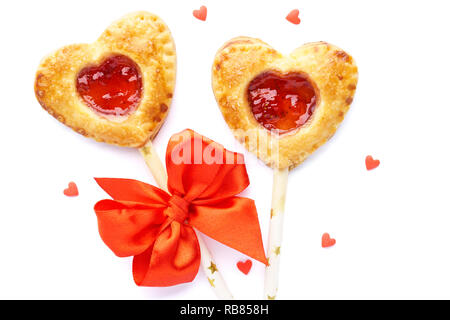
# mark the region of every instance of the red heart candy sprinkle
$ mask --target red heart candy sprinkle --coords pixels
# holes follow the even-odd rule
[[[371,170],[377,168],[379,166],[380,162],[380,160],[374,160],[372,156],[368,155],[365,160],[366,168],[367,170]]]
[[[74,182],[70,182],[68,185],[68,188],[64,189],[64,195],[71,197],[77,196],[79,195],[77,186]]]
[[[334,245],[335,245],[336,241],[335,239],[332,239],[328,233],[324,233],[322,237],[322,247],[325,248],[330,247]]]
[[[194,17],[202,21],[205,21],[207,16],[207,10],[206,6],[201,6],[199,10],[194,10],[193,13]]]
[[[250,260],[246,260],[245,262],[239,261],[237,264],[238,269],[243,273],[246,275],[247,275],[252,267],[252,261]]]
[[[299,11],[298,9],[294,9],[286,16],[286,20],[287,20],[292,23],[297,25],[300,24],[301,21],[299,17]]]

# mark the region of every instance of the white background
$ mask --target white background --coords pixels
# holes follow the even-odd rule
[[[243,195],[256,199],[264,240],[267,239],[271,192],[272,172],[234,140],[216,105],[210,83],[210,68],[216,50],[233,36],[244,35],[261,38],[285,54],[306,42],[324,40],[339,46],[354,56],[360,69],[360,79],[354,102],[337,135],[289,175],[279,299],[350,298],[450,298],[449,201],[449,129],[450,105],[448,97],[450,65],[448,3],[444,1],[231,1],[171,1],[167,0],[125,1],[40,1],[3,1],[0,6],[1,58],[0,88],[1,92],[0,245],[0,298],[213,299],[213,294],[201,270],[194,283],[168,288],[138,288],[132,280],[131,259],[119,259],[100,241],[93,204],[106,196],[94,182],[92,177],[125,177],[154,183],[138,151],[97,143],[74,133],[44,112],[35,99],[33,89],[34,74],[41,57],[65,44],[93,42],[111,22],[130,12],[144,10],[159,14],[171,28],[177,47],[178,73],[173,105],[168,118],[154,143],[162,156],[170,135],[189,127],[231,149],[245,154],[252,186]],[[209,239],[208,244],[236,298],[262,298],[264,267],[255,261],[248,277],[237,271],[236,262],[246,257]],[[72,179],[79,185],[80,197],[66,198],[62,191]],[[368,173],[363,160],[369,154],[382,161],[380,167]],[[338,242],[333,248],[321,249],[321,235],[328,231]],[[294,7],[300,10],[301,25],[292,25],[284,18]],[[198,21],[191,14],[204,3],[208,8],[207,22]]]

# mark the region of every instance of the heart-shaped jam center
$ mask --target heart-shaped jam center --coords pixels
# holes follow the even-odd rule
[[[142,91],[142,77],[138,65],[129,58],[123,55],[114,55],[107,58],[99,65],[86,67],[79,72],[76,81],[77,90],[85,103],[97,112],[104,115],[125,116],[136,109],[141,99]]]
[[[278,134],[286,133],[303,125],[309,120],[315,109],[316,105],[316,96],[315,89],[306,76],[299,73],[292,73],[282,74],[272,71],[267,71],[255,77],[249,84],[247,94],[249,105],[256,120],[268,130],[273,131]]]

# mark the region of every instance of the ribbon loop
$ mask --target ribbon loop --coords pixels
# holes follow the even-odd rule
[[[168,210],[166,212],[167,215],[174,220],[178,222],[183,224],[186,220],[188,218],[189,212],[189,207],[190,203],[188,201],[181,197],[177,195],[172,195],[168,202],[169,206]]]

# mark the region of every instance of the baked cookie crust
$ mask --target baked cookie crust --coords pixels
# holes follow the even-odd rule
[[[332,137],[352,103],[358,80],[358,70],[353,58],[340,48],[325,42],[308,43],[296,49],[290,55],[283,55],[261,40],[247,37],[237,37],[225,43],[217,52],[212,67],[212,86],[216,100],[225,120],[237,139],[243,143],[247,149],[271,167],[280,169],[293,168],[301,163],[319,147]],[[295,130],[279,135],[266,129],[257,122],[248,103],[247,96],[247,89],[250,82],[257,76],[265,71],[275,71],[283,74],[292,72],[306,75],[314,87],[318,100],[315,110],[308,122]]]
[[[42,107],[54,117],[77,132],[87,137],[93,138],[98,141],[121,146],[134,147],[140,147],[156,135],[165,119],[169,110],[174,90],[176,74],[176,56],[175,45],[167,25],[156,15],[146,12],[137,12],[125,16],[112,24],[106,29],[97,41],[91,44],[78,44],[66,46],[49,55],[42,60],[36,73],[34,89],[36,97]],[[132,59],[139,67],[142,75],[143,85],[141,100],[136,110],[123,119],[114,120],[98,114],[84,103],[76,88],[76,78],[81,69],[89,65],[98,64],[106,58],[115,54],[124,55]]]

